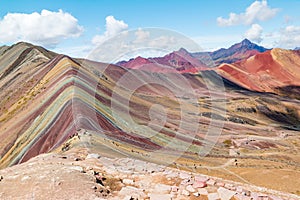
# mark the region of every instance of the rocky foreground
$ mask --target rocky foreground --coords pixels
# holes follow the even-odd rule
[[[158,200],[185,199],[232,200],[248,200],[253,199],[266,200],[272,200],[288,199],[293,200],[300,199],[298,196],[239,183],[231,182],[216,178],[184,171],[129,158],[109,158],[90,152],[88,148],[78,147],[69,150],[63,153],[52,153],[39,155],[25,163],[4,169],[0,171],[0,200],[20,199],[24,200],[29,199],[77,199],[96,200],[105,199],[118,200],[122,199],[127,200],[138,200],[143,199]]]

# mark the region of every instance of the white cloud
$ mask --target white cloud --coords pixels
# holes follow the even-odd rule
[[[142,43],[146,41],[150,36],[150,32],[146,31],[145,31],[141,28],[137,28],[139,29],[135,32],[136,40],[133,42],[138,43]]]
[[[280,38],[278,44],[280,47],[287,48],[292,48],[299,47],[300,45],[300,26],[296,26],[290,25],[292,26],[288,26],[283,29],[280,34]]]
[[[70,14],[60,10],[57,12],[53,12],[46,10],[42,10],[40,14],[36,12],[30,14],[18,13],[9,13],[3,17],[0,21],[0,43],[4,43],[21,41],[25,41],[47,46],[54,46],[58,44],[61,40],[72,37],[79,37],[83,31],[83,27],[79,25],[77,19]]]
[[[258,24],[253,24],[250,29],[247,30],[245,34],[245,37],[252,41],[260,43],[263,39],[262,38],[263,28]]]
[[[268,20],[272,18],[276,15],[279,10],[276,8],[270,8],[267,3],[267,0],[264,0],[260,1],[256,1],[251,4],[246,10],[244,13],[237,14],[235,13],[230,13],[228,18],[219,17],[217,18],[217,22],[219,26],[230,26],[243,24],[248,25],[258,21],[264,21]]]
[[[95,44],[100,44],[106,40],[112,37],[121,32],[125,31],[128,27],[128,26],[124,21],[120,20],[117,20],[113,17],[115,16],[107,16],[106,19],[106,30],[103,35],[97,35],[92,39],[92,43]]]
[[[160,36],[156,38],[155,38],[149,42],[150,46],[152,46],[158,48],[167,49],[170,44],[173,44],[177,42],[178,44],[177,38],[176,38],[172,36],[167,36],[163,35],[161,36]]]
[[[96,60],[104,62],[110,62],[114,63],[121,60],[127,59],[138,56],[149,57],[154,57],[164,55],[172,51],[178,50],[182,47],[186,48],[188,51],[197,52],[201,51],[200,46],[196,42],[189,38],[177,32],[159,28],[140,28],[136,30],[127,30],[115,35],[104,41],[94,46],[96,48],[92,51],[91,51],[87,58],[92,60]]]

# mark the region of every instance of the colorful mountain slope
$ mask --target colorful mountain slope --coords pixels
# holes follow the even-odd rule
[[[220,75],[229,80],[243,87],[253,91],[266,92],[271,92],[275,93],[277,92],[276,88],[287,86],[300,86],[300,76],[299,72],[300,68],[300,52],[296,51],[280,49],[273,49],[273,50],[258,54],[245,60],[236,63],[230,64],[223,64],[219,66],[216,70]]]
[[[162,147],[163,143],[159,138],[163,136],[165,141],[172,140],[174,133],[173,128],[167,128],[155,137],[151,138],[145,137],[142,132],[134,127],[127,127],[117,123],[111,112],[112,94],[117,81],[128,71],[116,66],[86,61],[80,64],[67,56],[59,55],[48,55],[48,52],[23,43],[19,43],[8,50],[1,58],[4,67],[1,71],[2,77],[1,81],[2,95],[0,120],[1,126],[0,136],[1,140],[0,153],[1,157],[0,166],[3,167],[20,162],[23,162],[36,155],[53,150],[62,144],[80,128],[97,131],[109,137],[122,141],[126,144],[149,150],[155,150]],[[147,124],[149,120],[148,111],[153,103],[153,99],[144,99],[136,94],[131,97],[132,105],[140,109],[130,111],[139,124]],[[141,73],[137,70],[135,77],[143,77],[143,81],[149,82],[155,80],[165,82],[168,89],[174,88],[178,89],[178,85],[166,81],[165,76],[157,76],[151,73]],[[159,86],[149,84],[139,89],[143,94],[160,93]],[[176,113],[170,123],[179,124],[180,113]],[[178,140],[187,140],[189,136],[181,135]],[[203,80],[196,80],[199,84],[204,85]],[[126,113],[118,113],[126,118]],[[172,100],[173,104],[179,106],[176,102]],[[170,75],[169,80],[175,79]],[[126,104],[121,107],[126,107]]]

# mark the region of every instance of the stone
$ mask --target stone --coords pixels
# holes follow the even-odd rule
[[[207,189],[203,188],[198,188],[198,193],[201,195],[206,195],[207,197],[208,193]]]
[[[128,195],[126,196],[121,200],[132,200],[134,198],[130,195]]]
[[[190,179],[191,177],[191,175],[185,172],[180,172],[179,177],[182,179]]]
[[[248,196],[245,196],[241,194],[237,194],[233,196],[235,197],[234,198],[238,200],[251,200],[252,198]]]
[[[201,195],[197,192],[196,192],[192,194],[196,197],[200,196]]]
[[[148,195],[150,199],[151,200],[171,200],[172,199],[172,195],[170,194],[156,194],[152,193]]]
[[[237,193],[234,191],[232,191],[222,187],[219,187],[217,191],[219,196],[221,200],[229,200]]]
[[[185,190],[182,190],[181,194],[185,196],[189,196],[190,194],[187,190],[183,189]]]
[[[77,171],[82,172],[84,171],[82,167],[80,166],[70,166],[69,169]]]
[[[145,179],[136,179],[138,180],[134,182],[134,185],[139,187],[140,188],[152,188],[152,183],[148,181]]]
[[[207,185],[215,185],[216,181],[212,179],[208,179],[210,180],[206,181]]]
[[[188,185],[186,188],[186,190],[192,193],[196,191],[193,187],[194,186]]]
[[[123,187],[119,192],[119,194],[122,198],[123,197],[131,196],[131,198],[144,199],[146,198],[146,194],[141,190],[143,189],[139,189],[135,187],[129,186],[125,186],[127,187]]]
[[[243,191],[243,187],[239,186],[236,188],[236,192],[238,193],[242,193]]]
[[[133,185],[134,184],[134,180],[130,179],[123,179],[122,182],[123,183],[127,185]]]
[[[181,185],[190,185],[194,183],[195,182],[190,179],[184,179],[181,181]]]
[[[97,190],[97,186],[92,186],[92,189]]]
[[[236,190],[236,187],[232,184],[230,184],[226,183],[225,185],[225,189],[226,188],[230,190]]]
[[[86,158],[87,159],[98,159],[102,157],[98,154],[92,153],[90,154],[88,154]]]
[[[193,187],[196,188],[203,188],[207,186],[208,185],[204,182],[200,181],[196,181],[193,183]]]
[[[178,192],[179,188],[176,186],[171,186],[171,192]]]
[[[154,189],[156,193],[161,194],[166,194],[170,192],[171,191],[171,187],[170,185],[160,184],[156,184],[154,188],[156,189]]]
[[[209,193],[207,196],[208,200],[218,200],[219,198],[219,197],[218,193]]]
[[[239,151],[236,149],[229,149],[229,155],[232,156],[238,156],[239,155]]]
[[[225,185],[225,183],[223,182],[218,182],[217,181],[216,186],[220,187],[224,187]]]
[[[197,175],[194,177],[195,181],[201,182],[205,182],[209,180],[210,179],[204,176],[198,175]]]

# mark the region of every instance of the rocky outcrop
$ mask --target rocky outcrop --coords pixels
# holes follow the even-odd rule
[[[109,199],[113,200],[126,199],[130,200],[135,199],[165,200],[188,199],[214,199],[227,200],[234,199],[238,200],[249,199],[270,199],[283,200],[285,199],[296,200],[298,196],[248,185],[236,182],[227,181],[222,179],[201,174],[193,173],[167,167],[129,158],[107,158],[94,153],[89,153],[90,150],[85,148],[75,148],[62,154],[46,154],[38,156],[25,163],[12,167],[0,171],[1,176],[0,183],[0,199],[22,199],[32,198],[41,199],[98,199]],[[18,192],[11,190],[18,183]]]

